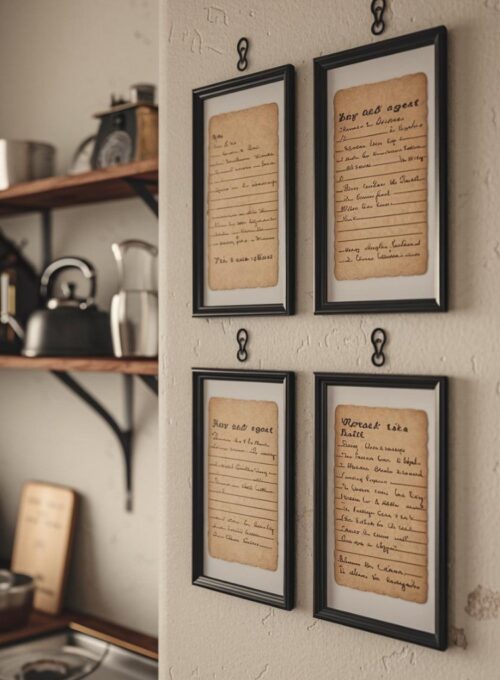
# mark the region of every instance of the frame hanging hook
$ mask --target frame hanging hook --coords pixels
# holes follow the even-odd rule
[[[374,352],[371,357],[372,364],[378,368],[382,367],[385,363],[386,359],[385,355],[383,351],[385,345],[387,341],[387,335],[385,331],[381,328],[375,328],[371,335],[371,341],[375,351]]]
[[[241,37],[237,44],[237,50],[239,57],[239,59],[237,63],[237,67],[239,71],[243,71],[247,69],[248,65],[247,55],[249,48],[249,40],[245,37]]]
[[[383,16],[384,12],[386,8],[386,0],[371,0],[371,11],[373,15],[374,19],[371,28],[371,33],[378,36],[383,33],[385,29],[385,24]]]
[[[249,335],[246,329],[240,328],[237,333],[236,337],[239,347],[237,354],[237,359],[241,362],[245,362],[248,358],[248,352],[246,348],[249,339]]]

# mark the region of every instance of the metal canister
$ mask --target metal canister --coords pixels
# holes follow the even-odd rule
[[[7,570],[0,570],[0,631],[7,631],[22,627],[26,624],[33,605],[33,600],[35,587],[34,580],[31,576],[11,572]]]
[[[0,190],[4,190],[16,184],[43,178],[53,176],[55,171],[55,147],[49,144],[31,141],[20,141],[0,139]]]

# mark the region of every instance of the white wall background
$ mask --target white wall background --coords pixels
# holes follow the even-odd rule
[[[161,627],[162,676],[163,680],[359,680],[394,679],[493,680],[499,677],[500,615],[499,525],[500,455],[500,360],[498,355],[500,267],[499,203],[498,178],[500,1],[496,0],[389,0],[387,38],[446,23],[450,32],[450,257],[451,312],[438,315],[313,316],[313,57],[371,42],[369,0],[287,0],[219,0],[215,5],[197,0],[161,0],[160,27],[162,102],[162,146],[161,286],[164,294],[162,329],[163,380],[160,408],[161,446]],[[298,314],[292,318],[254,318],[244,321],[251,334],[249,368],[293,369],[298,373],[297,436],[297,608],[289,613],[191,586],[191,366],[237,368],[235,335],[242,319],[212,320],[191,319],[191,88],[237,76],[235,44],[241,35],[249,36],[251,72],[290,62],[297,67],[297,102]],[[445,374],[451,376],[450,479],[450,650],[442,653],[312,618],[313,482],[313,370],[372,372],[369,334],[379,324],[390,332],[388,373]]]
[[[119,448],[110,429],[83,403],[49,374],[0,371],[0,556],[10,555],[21,483],[30,478],[70,485],[83,496],[67,603],[74,607],[154,635],[157,630],[157,400],[143,384],[136,381],[134,464],[134,512],[128,515],[124,509],[124,480]],[[158,81],[157,0],[0,0],[0,137],[49,141],[58,147],[57,171],[65,174],[78,143],[98,128],[92,114],[108,107],[110,92],[127,96],[130,83]],[[98,269],[98,303],[106,309],[118,283],[110,243],[135,236],[157,242],[157,221],[139,199],[132,200],[63,210],[54,212],[54,257],[73,254],[88,258]],[[122,417],[121,376],[79,375],[82,381],[118,418]],[[26,252],[39,265],[40,226],[36,216],[0,220],[0,225],[11,238],[29,240]]]

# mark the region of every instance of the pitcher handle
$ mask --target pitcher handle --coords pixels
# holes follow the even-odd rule
[[[136,239],[130,239],[119,243],[113,243],[111,247],[114,256],[117,264],[120,283],[120,287],[122,286],[124,279],[124,259],[128,250],[135,248],[143,250],[149,253],[152,257],[156,257],[158,254],[158,248],[155,246],[144,241]]]

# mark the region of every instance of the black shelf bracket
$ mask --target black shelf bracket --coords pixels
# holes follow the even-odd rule
[[[122,375],[124,380],[125,426],[122,428],[104,406],[92,395],[81,384],[65,371],[51,371],[53,375],[97,413],[112,430],[120,444],[125,473],[126,501],[126,511],[131,513],[133,506],[132,464],[133,454],[133,375]],[[157,395],[157,378],[153,376],[138,375],[143,380]],[[153,386],[156,380],[156,391]]]
[[[150,190],[148,187],[152,185],[156,186],[156,181],[150,181],[133,178],[126,178],[125,180],[150,209],[157,218],[159,214],[159,207],[157,198]]]
[[[51,209],[42,209],[40,212],[41,216],[42,236],[42,254],[43,270],[52,262],[52,213]]]
[[[137,377],[141,379],[146,386],[158,397],[158,376],[148,375],[138,375]]]

